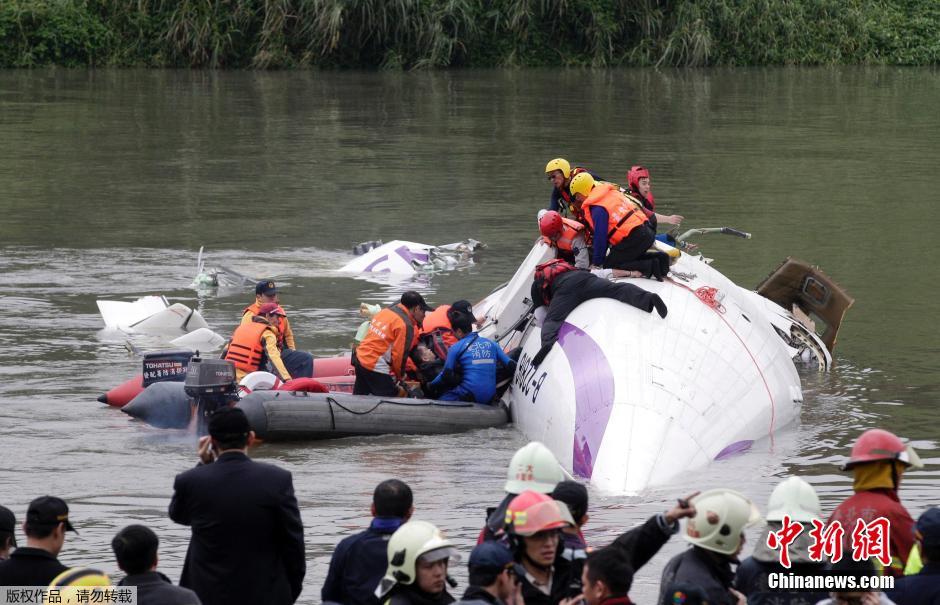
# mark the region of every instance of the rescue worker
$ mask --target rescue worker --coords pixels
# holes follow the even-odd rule
[[[448,567],[450,559],[459,560],[456,549],[450,541],[446,539],[437,527],[425,521],[411,520],[400,527],[389,539],[387,550],[388,566],[385,575],[375,589],[375,594],[385,605],[446,605],[456,600],[446,591],[448,583],[456,584],[448,577]]]
[[[582,593],[582,571],[584,563],[588,555],[588,548],[582,530],[589,518],[588,511],[588,493],[586,487],[577,481],[567,480],[558,483],[551,494],[552,498],[566,505],[574,521],[574,526],[562,528],[561,539],[556,557],[564,562],[556,562],[556,566],[564,564],[570,566],[570,584],[567,596],[574,596]]]
[[[679,225],[684,218],[680,215],[662,215],[655,212],[655,199],[651,189],[651,183],[649,169],[639,165],[633,165],[627,173],[628,194],[632,197],[641,202],[649,217],[651,226],[655,232],[658,224]]]
[[[524,577],[522,581],[522,595],[526,605],[549,605],[559,601],[566,584],[555,564],[562,528],[574,526],[574,522],[566,506],[547,495],[532,491],[524,491],[510,502],[506,512],[506,531],[515,559],[524,569]]]
[[[453,331],[459,341],[450,348],[442,372],[428,385],[433,389],[450,387],[436,398],[445,401],[463,401],[481,403],[490,403],[496,394],[497,384],[497,364],[507,367],[512,374],[515,370],[516,362],[508,357],[497,343],[480,335],[473,331],[470,316],[456,311],[452,316]]]
[[[917,542],[917,549],[924,566],[915,574],[896,579],[894,589],[887,591],[887,596],[898,605],[935,605],[940,604],[940,508],[932,507],[923,513],[917,520],[915,537]]]
[[[545,494],[551,493],[559,482],[564,480],[565,475],[554,454],[543,443],[532,441],[515,452],[507,468],[507,477],[504,487],[506,495],[496,507],[487,509],[487,521],[478,538],[478,543],[493,540],[504,540],[506,536],[505,531],[506,510],[510,502],[523,491],[530,490]]]
[[[97,569],[78,567],[73,567],[62,572],[49,583],[48,587],[55,590],[47,601],[51,603],[101,603],[108,602],[102,587],[109,587],[114,585],[110,578],[103,572]]]
[[[427,347],[442,361],[446,359],[448,350],[460,339],[455,336],[452,324],[452,318],[456,312],[468,315],[474,321],[471,303],[465,300],[459,300],[450,305],[440,305],[430,312],[426,314],[421,326],[420,338],[422,343]]]
[[[799,477],[789,477],[777,485],[770,496],[766,517],[767,525],[756,545],[752,556],[746,559],[737,567],[734,583],[736,589],[745,595],[751,605],[773,602],[782,605],[812,605],[828,597],[828,593],[792,592],[771,588],[769,584],[770,573],[789,574],[804,576],[824,574],[826,561],[812,561],[809,556],[809,549],[813,542],[810,534],[813,520],[820,520],[822,515],[818,495],[811,485]],[[770,548],[767,544],[768,533],[781,531],[784,515],[794,522],[803,523],[804,529],[787,548],[791,567],[787,568],[780,563],[781,550]]]
[[[582,572],[581,581],[583,588],[584,602],[588,605],[632,605],[628,593],[632,585],[633,571],[623,553],[617,549],[608,547],[592,552],[587,558]]]
[[[233,334],[230,342],[223,353],[223,358],[234,363],[237,383],[249,373],[260,370],[265,367],[267,361],[281,380],[285,382],[292,378],[283,361],[277,344],[278,334],[277,326],[284,313],[276,302],[267,302],[260,306],[256,315],[252,316],[249,322],[240,324]]]
[[[702,493],[689,501],[695,509],[695,515],[687,523],[684,538],[693,546],[671,559],[664,568],[660,586],[660,603],[679,584],[697,586],[704,591],[710,605],[736,605],[743,596],[732,588],[734,573],[732,566],[738,562],[737,556],[741,551],[745,542],[744,529],[758,521],[759,512],[752,502],[740,493],[729,489],[714,489]]]
[[[285,312],[277,321],[278,338],[277,343],[284,366],[293,377],[313,377],[313,357],[309,352],[296,350],[296,342],[288,319]],[[266,303],[272,303],[279,304],[278,291],[274,282],[270,280],[264,280],[257,283],[255,289],[256,297],[255,302],[244,309],[241,321],[242,324],[250,323],[253,317],[258,314],[260,307]]]
[[[843,537],[844,545],[851,553],[851,537],[859,519],[867,523],[882,517],[888,518],[890,530],[890,548],[891,564],[883,570],[886,575],[901,576],[914,541],[914,521],[899,499],[898,491],[903,473],[910,466],[921,467],[920,459],[910,446],[905,446],[897,436],[890,432],[880,429],[871,429],[862,433],[853,446],[849,460],[841,470],[851,470],[854,476],[853,487],[855,494],[840,504],[831,515],[827,523],[839,522],[845,532]]]
[[[584,221],[591,233],[592,242],[591,266],[642,271],[644,276],[662,280],[669,272],[669,257],[665,253],[648,250],[654,245],[655,235],[641,206],[630,200],[613,185],[596,181],[589,173],[580,173],[572,179],[569,188],[574,200],[574,205],[583,213]]]
[[[458,603],[466,605],[521,605],[521,580],[524,576],[524,569],[514,561],[513,555],[505,544],[494,542],[485,542],[476,546],[471,553],[468,566],[469,576],[468,580],[469,586]]]
[[[542,603],[557,603],[566,598],[575,598],[582,592],[581,577],[573,577],[574,568],[556,554],[561,542],[560,532],[575,525],[566,506],[548,496],[527,490],[511,501],[506,512],[506,532],[517,559],[526,570],[522,593],[527,605]],[[678,519],[694,516],[696,510],[689,501],[695,494],[686,499],[680,499],[677,505],[664,513],[651,516],[645,523],[622,534],[608,548],[617,550],[626,560],[630,568],[636,571],[643,567],[679,529]]]
[[[585,226],[580,222],[562,217],[559,213],[553,210],[539,212],[539,229],[545,243],[556,248],[558,252],[557,257],[565,260],[580,269],[587,269],[590,265],[590,250],[587,242]]]
[[[582,271],[558,258],[537,266],[530,294],[535,308],[547,305],[548,309],[541,328],[541,339],[542,347],[532,361],[536,366],[540,364],[557,340],[559,330],[566,317],[581,304],[594,298],[613,298],[647,312],[657,311],[663,319],[667,314],[667,307],[659,296],[628,283],[615,283],[586,271]]]
[[[597,176],[580,167],[571,168],[570,163],[562,158],[555,158],[547,163],[545,172],[553,186],[553,189],[548,210],[564,213],[569,217],[577,220],[581,218],[580,210],[574,206],[573,199],[569,187],[572,178],[581,173],[587,173],[597,180],[603,180]]]
[[[400,303],[383,309],[372,318],[367,335],[356,348],[352,357],[352,363],[356,370],[356,377],[353,393],[359,395],[375,395],[388,397],[407,396],[410,390],[404,385],[410,355],[417,345],[421,327],[426,311],[431,310],[421,295],[414,291],[407,291],[402,295]]]

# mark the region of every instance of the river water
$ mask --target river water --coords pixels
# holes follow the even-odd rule
[[[190,288],[197,250],[205,245],[208,263],[278,281],[300,346],[323,356],[345,351],[359,322],[358,301],[389,302],[407,287],[419,287],[433,303],[480,298],[510,276],[535,237],[535,211],[546,203],[550,192],[541,168],[559,154],[621,183],[632,162],[650,166],[659,206],[685,216],[687,226],[731,226],[754,233],[752,241],[713,236],[699,241],[716,266],[739,284],[754,286],[789,254],[819,264],[857,299],[842,327],[831,374],[804,373],[805,402],[800,421],[744,454],[631,498],[592,494],[588,541],[600,545],[694,489],[733,486],[763,506],[779,478],[797,473],[816,485],[827,513],[852,490],[838,466],[860,430],[880,425],[912,440],[929,465],[906,476],[901,497],[915,516],[940,500],[937,469],[940,315],[936,239],[928,231],[939,223],[940,158],[940,71],[842,68],[667,71],[463,71],[440,73],[223,73],[176,71],[0,71],[0,307],[0,500],[22,518],[30,498],[48,493],[65,497],[81,535],[69,537],[61,558],[68,564],[98,566],[119,577],[108,544],[118,528],[135,521],[153,527],[161,537],[160,568],[177,581],[190,532],[165,516],[174,476],[195,462],[193,437],[146,427],[94,401],[101,392],[139,371],[139,359],[125,351],[125,335],[105,331],[94,301],[157,294],[199,309],[214,329],[227,336],[253,295],[248,289],[198,293]],[[301,603],[317,603],[332,545],[366,525],[372,489],[384,477],[401,477],[415,489],[416,517],[436,522],[469,553],[486,507],[500,501],[506,464],[525,438],[510,428],[453,436],[350,439],[320,444],[258,447],[251,455],[292,470],[306,528],[308,571]],[[335,274],[359,241],[384,238],[444,244],[472,237],[489,245],[471,267],[407,283],[375,282]],[[676,537],[638,576],[631,594],[640,603],[655,601],[661,566],[685,544]],[[135,337],[143,349],[164,343]]]

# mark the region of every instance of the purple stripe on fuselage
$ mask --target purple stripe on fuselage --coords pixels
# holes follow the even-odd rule
[[[426,263],[429,257],[428,254],[419,252],[412,252],[408,247],[403,245],[396,249],[395,252],[410,264],[414,261],[417,261],[421,263]]]
[[[388,260],[388,255],[383,255],[377,259],[367,266],[363,271],[365,272],[369,272],[373,270],[375,266],[384,261]],[[388,269],[384,270],[388,272]]]
[[[600,347],[587,333],[575,326],[566,322],[559,329],[559,342],[568,360],[574,381],[576,413],[575,419],[574,452],[572,469],[575,474],[584,478],[591,478],[593,471],[593,465],[607,427],[614,400],[614,381],[610,364]]]
[[[714,460],[718,461],[744,452],[750,449],[753,443],[753,440],[745,440],[741,441],[735,442],[722,449],[715,457]]]

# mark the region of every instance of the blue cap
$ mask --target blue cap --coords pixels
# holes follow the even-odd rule
[[[929,546],[940,545],[940,508],[936,507],[932,507],[919,516],[915,526],[916,534],[925,546]]]
[[[468,567],[472,569],[488,569],[499,570],[503,569],[515,561],[509,548],[501,543],[493,541],[488,541],[474,547],[469,558]]]
[[[256,295],[267,295],[272,296],[278,293],[276,286],[274,282],[270,280],[262,280],[264,281],[259,281],[256,285],[255,291]]]

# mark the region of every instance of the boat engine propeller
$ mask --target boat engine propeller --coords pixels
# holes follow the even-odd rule
[[[221,408],[230,406],[237,401],[237,384],[235,378],[235,368],[231,362],[219,359],[201,359],[197,353],[190,361],[184,385],[185,393],[192,398],[192,404],[196,421],[196,431],[199,436],[208,434],[208,420],[212,413]]]

